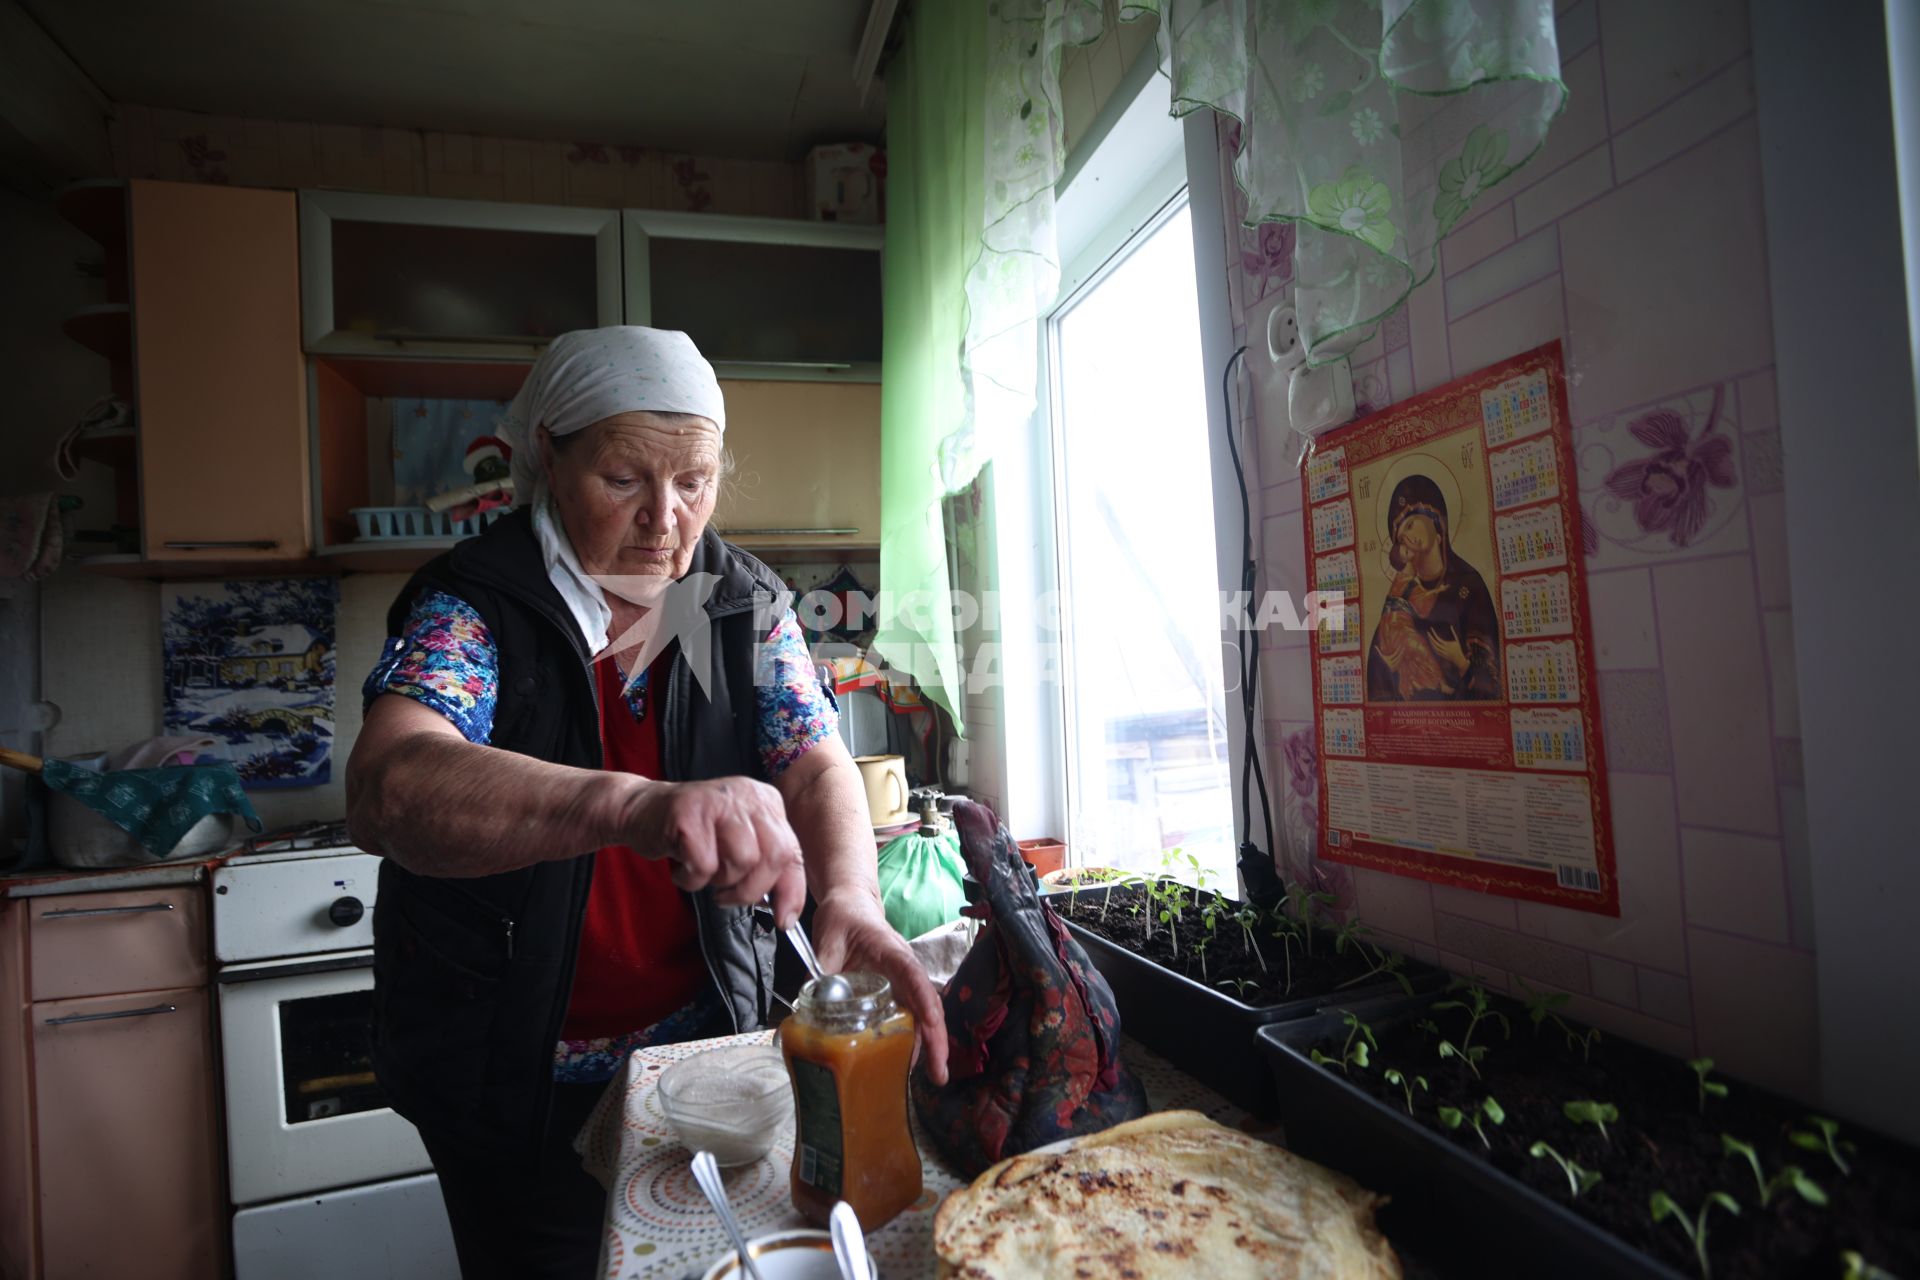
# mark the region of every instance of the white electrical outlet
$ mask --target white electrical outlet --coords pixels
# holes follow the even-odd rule
[[[1279,370],[1290,370],[1304,363],[1305,352],[1298,333],[1297,315],[1291,306],[1279,305],[1268,311],[1265,327],[1268,360]]]
[[[1355,416],[1356,408],[1350,365],[1344,358],[1334,362],[1314,367],[1303,366],[1293,369],[1289,377],[1288,398],[1289,421],[1294,430],[1308,435],[1317,434],[1349,421]]]

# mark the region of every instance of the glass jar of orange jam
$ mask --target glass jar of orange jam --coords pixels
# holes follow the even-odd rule
[[[796,1128],[790,1190],[795,1208],[808,1220],[824,1226],[837,1199],[851,1203],[864,1232],[874,1232],[914,1202],[922,1191],[922,1169],[908,1121],[908,1075],[916,1035],[913,1015],[895,1006],[889,982],[877,973],[845,973],[843,990],[831,975],[806,983],[780,1035],[795,1098]]]

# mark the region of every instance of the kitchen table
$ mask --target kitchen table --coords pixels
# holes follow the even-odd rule
[[[630,1056],[623,1074],[615,1078],[575,1142],[588,1171],[608,1188],[599,1274],[610,1280],[680,1280],[698,1276],[729,1247],[724,1233],[691,1177],[689,1152],[676,1137],[657,1096],[658,1077],[675,1061],[718,1047],[771,1043],[772,1031],[641,1049]],[[924,1191],[914,1205],[867,1239],[883,1280],[922,1280],[936,1272],[931,1242],[935,1210],[945,1194],[966,1184],[923,1139],[916,1120],[914,1137],[921,1150]],[[791,1115],[767,1157],[749,1166],[723,1171],[729,1197],[747,1235],[809,1225],[792,1207],[789,1184],[793,1131]],[[1152,1111],[1192,1109],[1252,1133],[1272,1131],[1142,1046],[1123,1037],[1122,1057],[1144,1085]]]

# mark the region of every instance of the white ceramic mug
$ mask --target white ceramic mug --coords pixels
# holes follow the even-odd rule
[[[899,755],[856,756],[855,762],[862,775],[872,826],[895,825],[912,817],[908,810],[908,792],[903,757]]]

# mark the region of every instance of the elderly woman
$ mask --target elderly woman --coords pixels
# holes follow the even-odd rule
[[[929,1071],[945,1079],[945,1037],[938,996],[882,913],[864,792],[776,574],[708,529],[723,468],[724,403],[712,369],[682,333],[622,327],[564,334],[541,356],[503,423],[523,508],[420,570],[391,607],[387,649],[366,682],[366,720],[347,767],[348,821],[357,844],[383,856],[375,941],[375,1065],[394,1107],[418,1126],[440,1179],[465,1276],[585,1276],[595,1262],[605,1193],[582,1170],[570,1144],[607,1081],[634,1047],[762,1028],[771,1015],[773,935],[750,909],[769,894],[777,923],[791,923],[811,892],[813,942],[824,967],[880,971],[917,1018]]]

